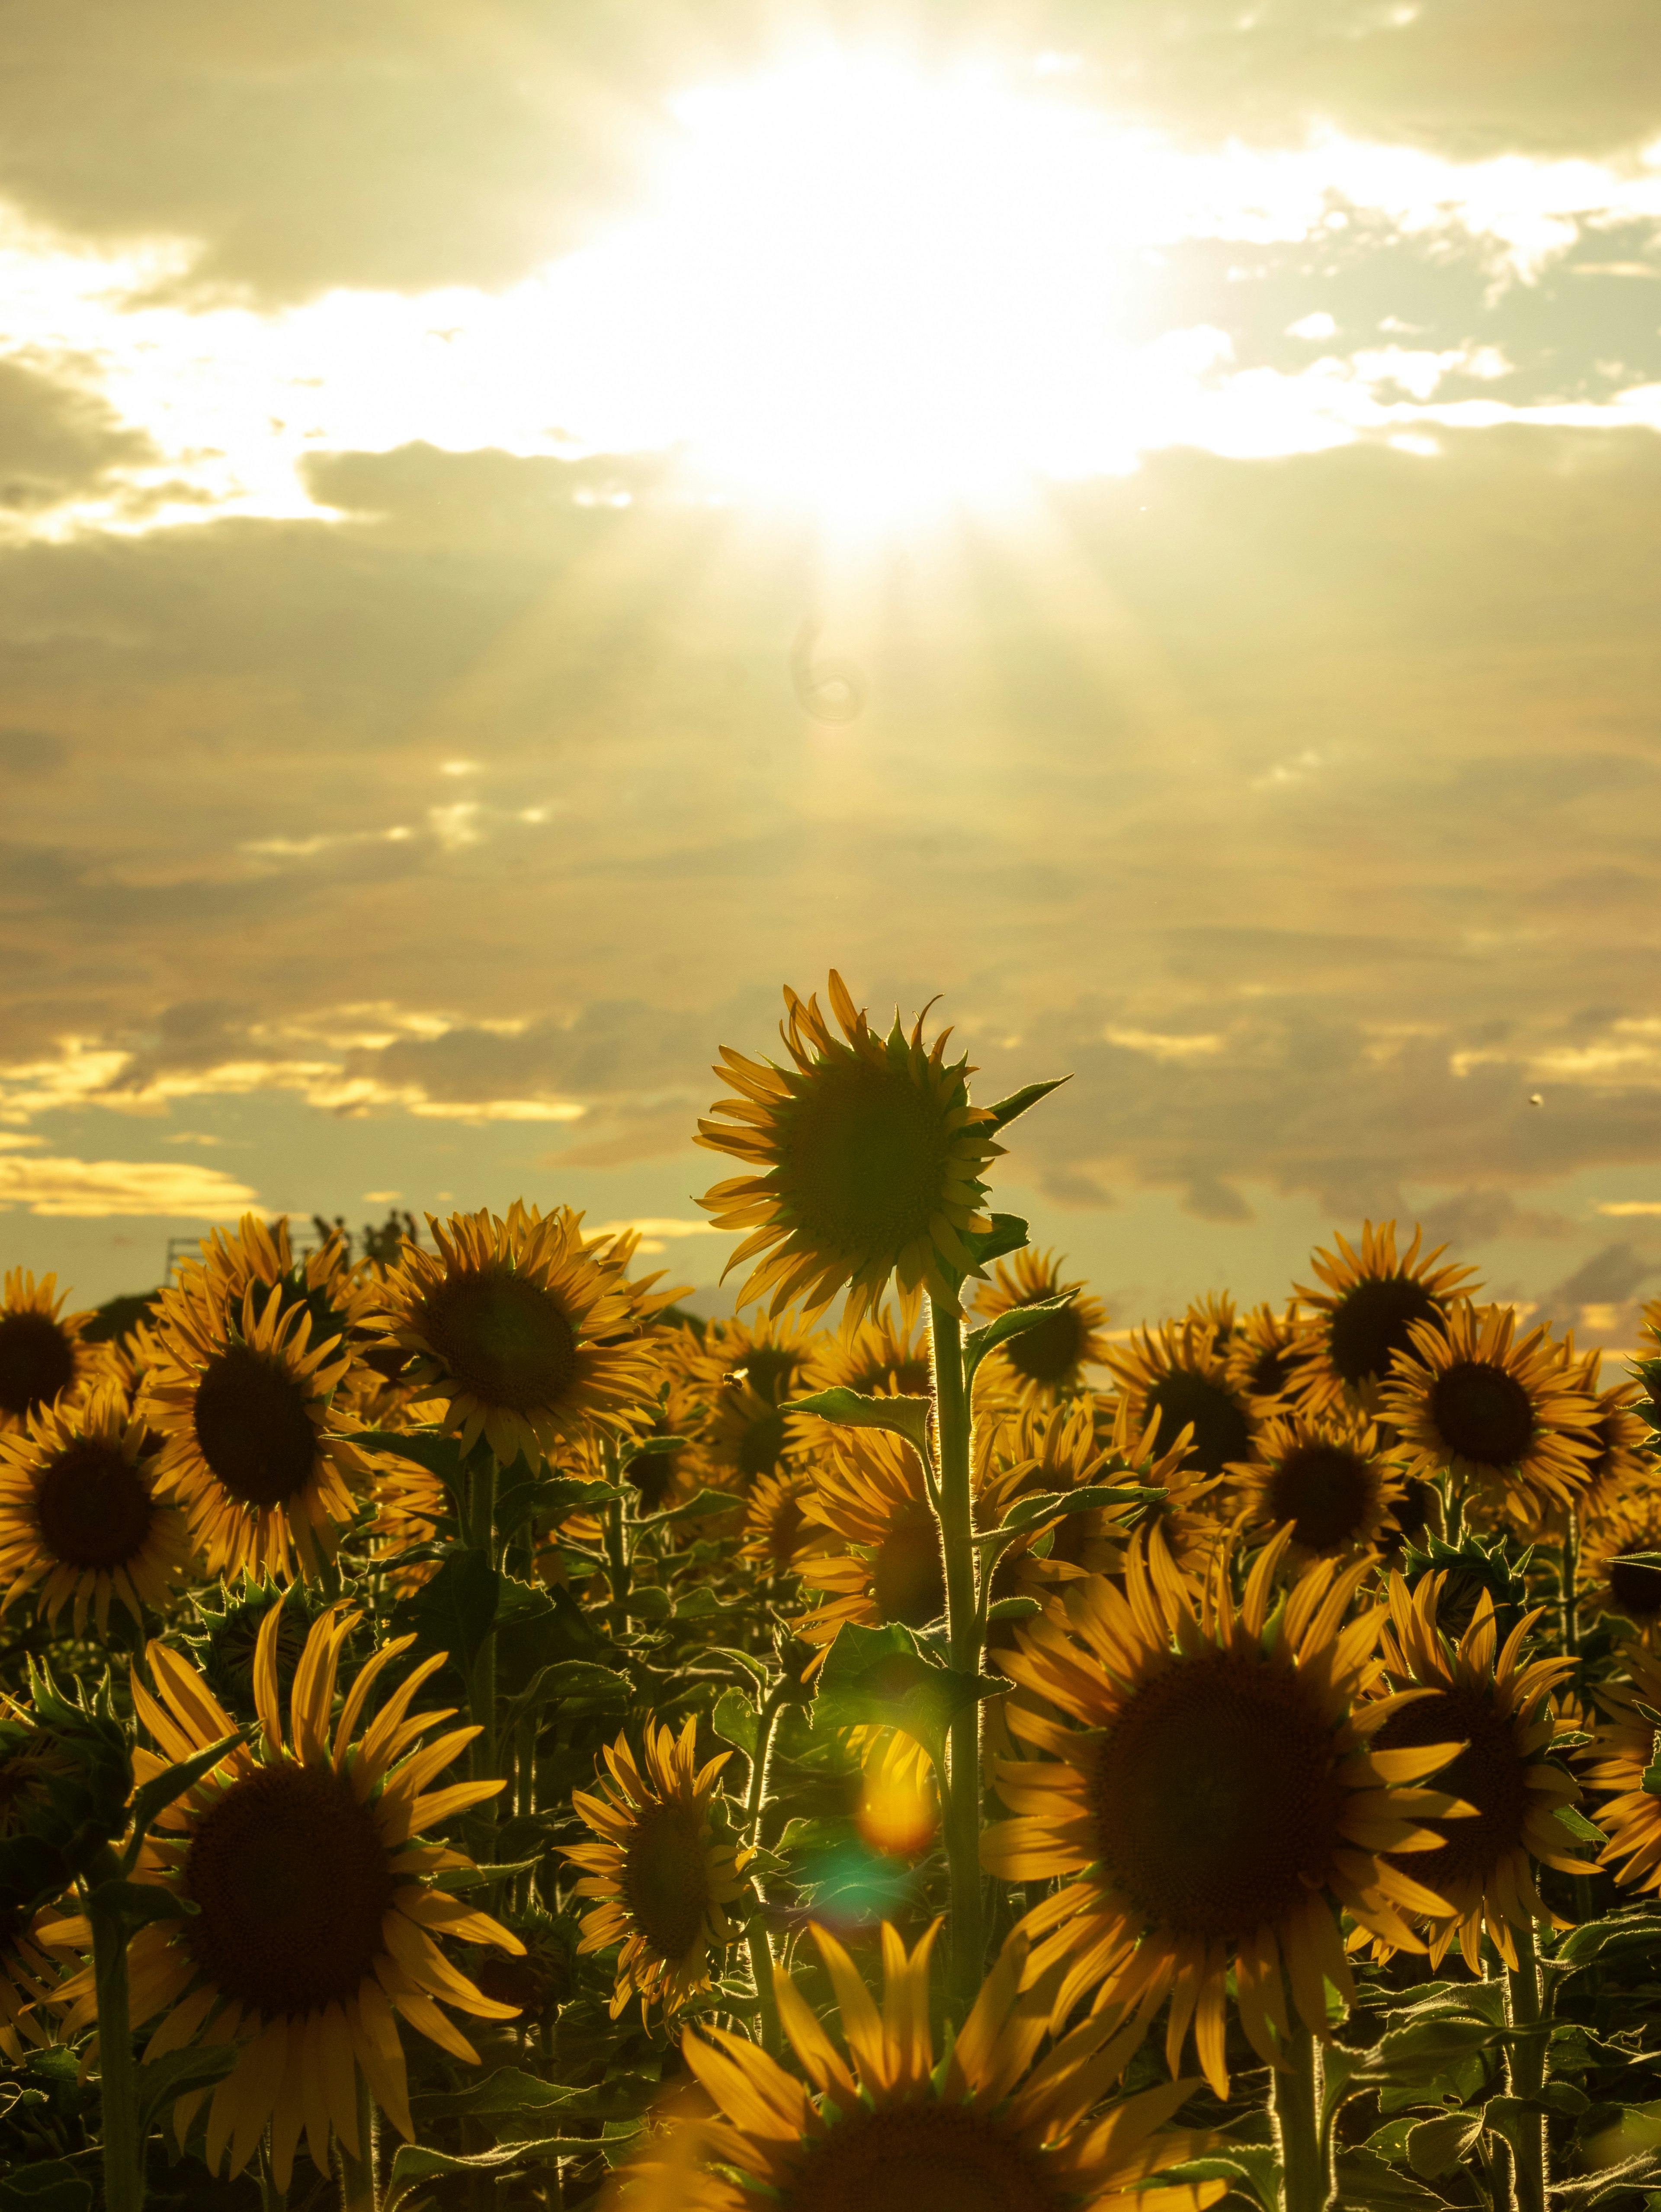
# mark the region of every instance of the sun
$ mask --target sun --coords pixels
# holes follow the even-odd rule
[[[1039,470],[1068,474],[1101,463],[1104,421],[1111,426],[1117,295],[1110,153],[1098,123],[1037,78],[1025,90],[990,70],[941,77],[887,62],[822,58],[737,83],[687,91],[669,103],[679,135],[659,178],[656,213],[563,268],[560,283],[590,377],[605,374],[605,411],[684,447],[714,478],[750,491],[796,495],[819,510],[854,518],[983,496]]]

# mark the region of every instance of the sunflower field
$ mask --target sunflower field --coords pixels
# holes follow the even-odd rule
[[[738,1316],[701,1322],[621,1236],[522,1203],[296,1255],[285,1223],[216,1231],[154,1298],[94,1317],[19,1270],[0,1305],[0,2212],[1323,2212],[1323,2208],[1661,2208],[1661,1311],[1622,1373],[1536,1328],[1392,1223],[1319,1252],[1284,1302],[1242,1311],[1220,1291],[1174,1320],[1128,1332],[989,1197],[1001,1132],[1057,1085],[979,1104],[945,1034],[873,1027],[833,973],[826,1011],[788,991],[777,1060],[721,1048],[722,1097],[697,1135],[739,1170],[701,1201],[738,1245]]]

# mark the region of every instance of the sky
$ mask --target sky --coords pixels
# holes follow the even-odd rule
[[[1074,1079],[1015,1129],[994,1192],[1134,1325],[1210,1288],[1283,1298],[1331,1234],[1393,1213],[1581,1341],[1626,1346],[1661,1275],[1661,51],[1652,0],[1216,0],[799,6],[780,0],[500,0],[258,9],[215,0],[10,0],[0,128],[0,1264],[55,1270],[82,1304],[158,1281],[172,1249],[246,1209],[362,1219],[530,1200],[632,1224],[708,1310],[728,1249],[694,1202],[724,1169],[691,1144],[718,1045],[775,1050],[781,986],[820,990],[832,964],[879,1018],[936,1000],[989,1099],[1037,1077]]]

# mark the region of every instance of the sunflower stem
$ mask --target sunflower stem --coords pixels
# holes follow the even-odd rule
[[[1561,1635],[1566,1655],[1579,1659],[1577,1588],[1579,1558],[1579,1531],[1575,1508],[1572,1503],[1565,1508],[1565,1526],[1561,1565]]]
[[[962,1321],[952,1308],[931,1297],[930,1316],[939,1463],[938,1516],[943,1551],[951,1663],[953,1671],[974,1678],[979,1674],[982,1630],[978,1610],[972,1518],[970,1407],[964,1373]],[[975,1702],[954,1716],[949,1734],[949,1774],[943,1792],[943,1825],[949,1872],[953,2010],[960,2019],[972,2002],[981,1984],[983,1947],[980,1843],[979,1704]]]
[[[1517,2212],[1545,2212],[1547,2196],[1546,2143],[1543,2112],[1526,2108],[1528,2101],[1539,2099],[1544,2084],[1546,2046],[1542,2013],[1540,1980],[1532,1927],[1526,1923],[1515,1933],[1518,1967],[1506,1972],[1507,2021],[1513,2032],[1523,2032],[1509,2049],[1512,2094],[1526,2103],[1517,2118],[1518,2135],[1514,2159],[1514,2191]]]
[[[127,1925],[118,1898],[121,1871],[113,1853],[106,1849],[88,1899],[88,1914],[92,1931],[100,2054],[100,2086],[103,2133],[104,2203],[107,2212],[140,2212],[143,2196],[143,2147],[139,2134],[137,2086],[130,2018]]]
[[[367,2079],[359,2069],[356,2076],[357,2130],[360,2154],[355,2158],[338,2135],[336,2139],[340,2170],[342,2212],[376,2212],[376,2108]]]
[[[472,1747],[472,1771],[475,1779],[501,1778],[496,1723],[496,1651],[494,1634],[485,1636],[472,1665],[470,1685],[471,1717],[481,1731]],[[475,1453],[471,1465],[469,1487],[468,1540],[494,1571],[498,1563],[494,1527],[498,1470],[495,1455],[487,1449]],[[482,1835],[477,1857],[484,1864],[495,1862],[496,1801],[488,1799],[475,1809]]]
[[[751,1876],[762,1911],[752,1921],[747,1941],[751,1968],[758,1998],[762,2045],[769,2056],[777,2058],[782,2054],[782,2037],[774,1986],[775,1963],[764,1917],[767,1901],[764,1885],[758,1876]],[[761,1847],[760,1820],[765,1808],[774,1734],[778,1714],[796,1687],[787,1677],[776,1685],[759,1710],[745,1807],[746,1835],[751,1844]]]
[[[1281,2165],[1282,2212],[1324,2212],[1333,2192],[1329,2155],[1322,2142],[1323,2072],[1319,2042],[1294,2013],[1290,2039],[1284,2047],[1288,2069],[1271,2072],[1271,2107],[1275,2142]]]

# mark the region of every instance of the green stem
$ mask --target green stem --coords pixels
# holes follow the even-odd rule
[[[624,1498],[611,1499],[605,1508],[604,1540],[611,1600],[608,1623],[613,1635],[620,1635],[627,1626],[627,1601],[630,1592],[631,1574]],[[608,1458],[608,1480],[616,1482],[615,1463]]]
[[[120,1880],[120,1869],[113,1852],[105,1850],[87,1905],[92,1931],[100,2054],[100,2082],[103,2135],[104,2203],[107,2212],[140,2212],[143,2197],[143,2147],[139,2133],[137,2075],[131,2031],[126,1924],[119,1903],[107,1896],[99,1901],[98,1887]]]
[[[964,1370],[962,1324],[957,1315],[931,1297],[930,1312],[939,1461],[938,1514],[944,1558],[951,1666],[955,1672],[975,1677],[979,1674],[982,1626],[978,1616],[970,1471],[970,1409]],[[949,1735],[949,1773],[941,1794],[951,1904],[951,1987],[954,2015],[961,2021],[979,1990],[983,1966],[983,1889],[980,1858],[979,1705],[976,1703],[954,1717]]]
[[[1518,2115],[1514,2185],[1517,2212],[1545,2212],[1547,2196],[1546,2148],[1543,2112],[1526,2110]],[[1541,2027],[1542,2017],[1539,1977],[1532,1927],[1517,1931],[1518,1969],[1506,1973],[1508,2023],[1514,2031]],[[1529,2034],[1510,2047],[1509,2063],[1512,2095],[1522,2100],[1538,2100],[1544,2084],[1546,2040],[1543,2032]]]
[[[474,1661],[470,1680],[471,1718],[482,1730],[472,1747],[472,1771],[475,1779],[498,1778],[501,1775],[496,1724],[496,1650],[494,1635],[486,1636]],[[468,1506],[468,1541],[481,1554],[494,1571],[498,1563],[494,1526],[498,1470],[493,1452],[480,1449],[471,1465]],[[496,1800],[487,1800],[476,1809],[475,1817],[483,1832],[479,1856],[487,1863],[495,1859],[493,1833],[496,1820]]]
[[[1561,1630],[1565,1655],[1579,1658],[1577,1583],[1579,1556],[1579,1533],[1574,1506],[1566,1507],[1564,1540],[1561,1555]]]
[[[271,2129],[267,2127],[257,2160],[257,2176],[260,2192],[262,2212],[286,2212],[287,2191],[277,2186],[272,2165]]]
[[[752,1923],[747,1940],[752,1973],[757,1993],[763,2050],[776,2059],[782,2054],[782,2038],[774,1986],[775,1961],[764,1915],[767,1901],[764,1885],[759,1876],[752,1877],[762,1911]],[[782,1680],[771,1691],[759,1711],[745,1808],[746,1833],[751,1843],[760,1847],[760,1823],[766,1802],[774,1734],[777,1717],[794,1686]]]
[[[376,2212],[376,2109],[366,2078],[359,2069],[356,2077],[356,2110],[359,2154],[355,2157],[338,2135],[336,2140],[340,2168],[342,2212]]]
[[[1318,2040],[1294,2014],[1291,2038],[1283,2049],[1289,2069],[1271,2072],[1271,2106],[1275,2139],[1281,2167],[1281,2212],[1323,2212],[1332,2196],[1332,2179],[1322,2140],[1323,2070]]]

